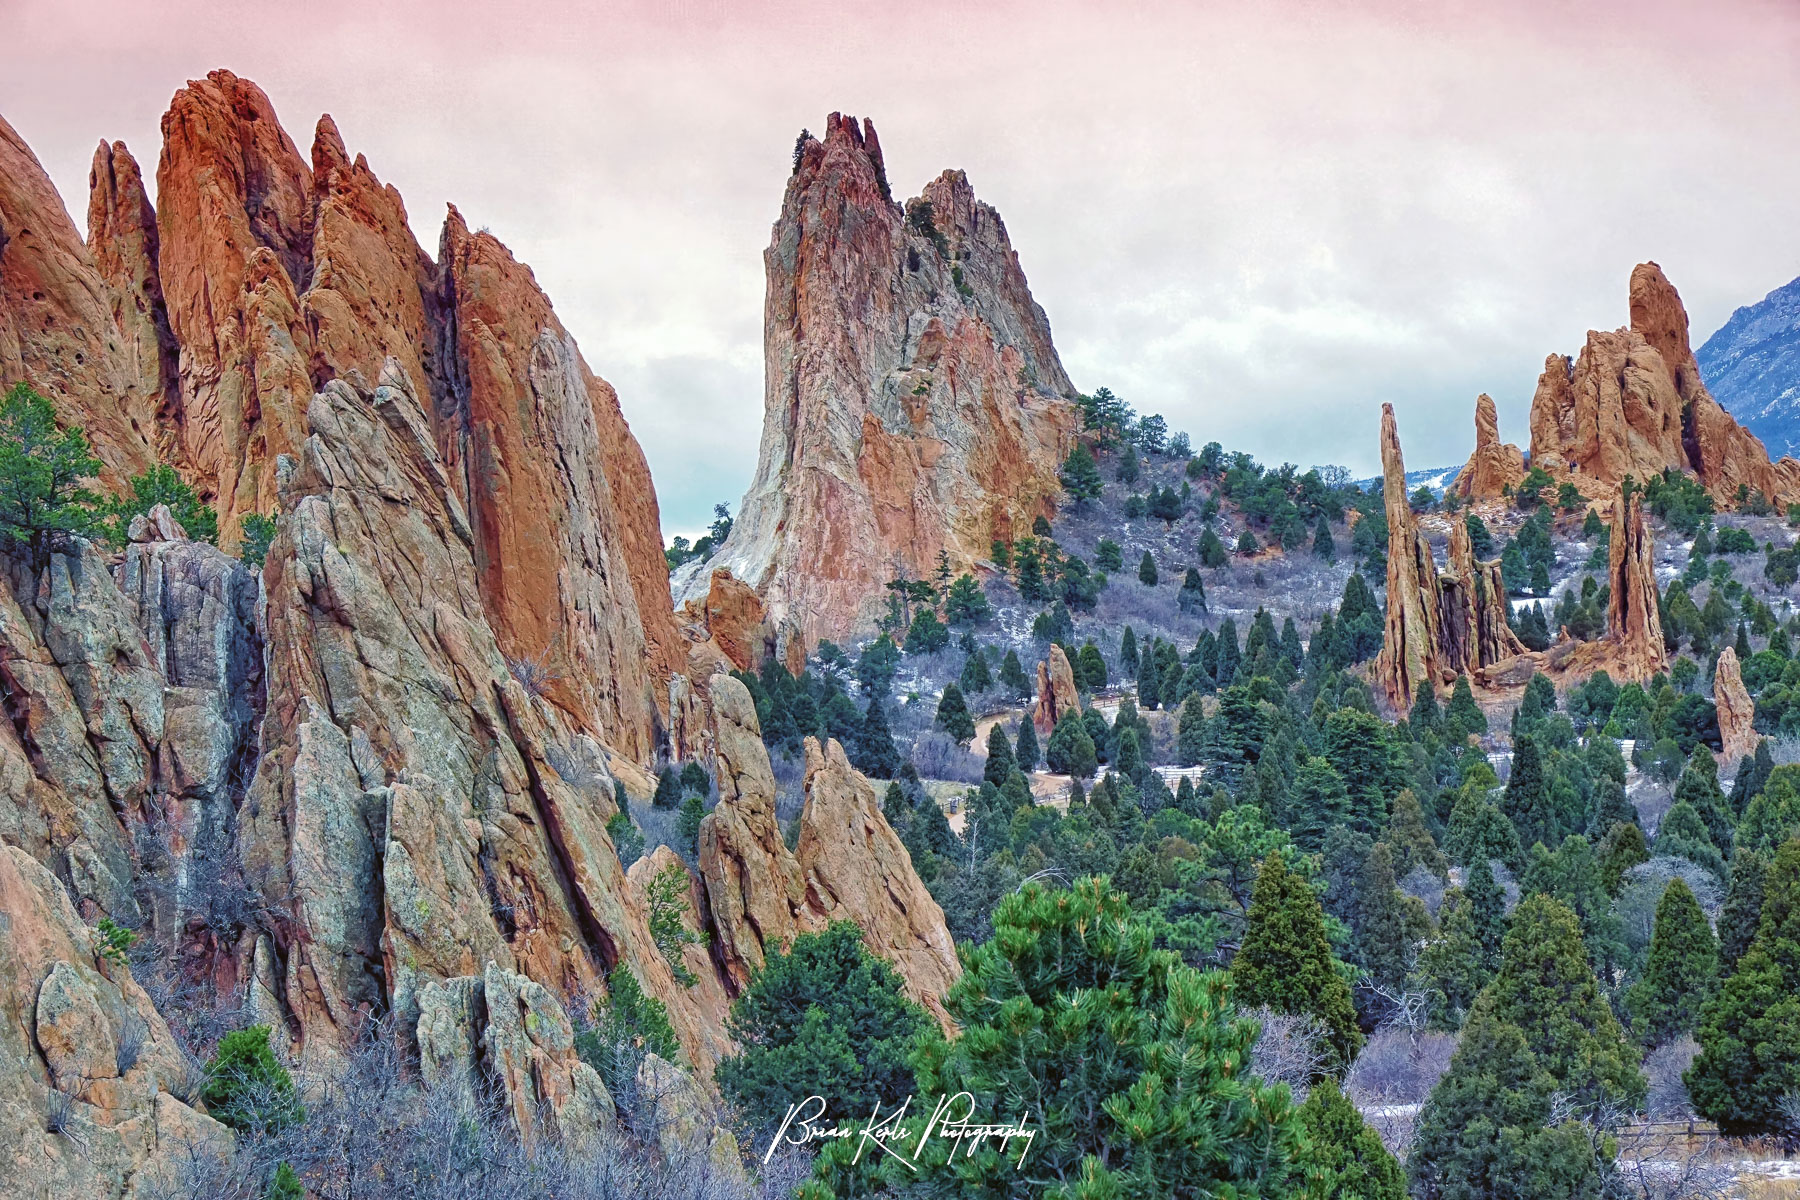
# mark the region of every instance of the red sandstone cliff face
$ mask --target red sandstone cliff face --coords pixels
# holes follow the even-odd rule
[[[154,333],[145,346],[134,299],[109,285],[108,279],[129,280],[139,270],[112,266],[103,275],[32,151],[6,121],[0,117],[0,381],[27,380],[54,403],[60,421],[84,423],[91,443],[113,484],[150,466],[162,375]],[[123,183],[109,171],[96,182],[109,191],[102,238],[103,257],[124,249],[133,235],[126,226],[143,218],[141,209],[133,213],[130,194],[137,171],[131,166]]]
[[[765,423],[757,471],[723,551],[677,578],[683,600],[704,597],[712,568],[723,566],[757,590],[773,628],[798,632],[808,644],[872,627],[884,584],[900,572],[922,578],[942,551],[960,571],[989,556],[992,539],[1025,532],[1033,516],[1048,512],[1059,492],[1056,473],[1079,425],[1073,392],[998,214],[977,200],[964,174],[948,170],[904,207],[890,199],[881,149],[872,124],[833,114],[823,138],[804,141],[765,255]]]
[[[1590,331],[1578,359],[1550,355],[1538,384],[1531,408],[1532,463],[1573,482],[1591,496],[1612,492],[1628,474],[1641,481],[1665,469],[1693,472],[1716,497],[1734,502],[1740,485],[1759,491],[1776,504],[1800,500],[1800,463],[1787,458],[1773,464],[1759,441],[1735,422],[1705,389],[1689,344],[1687,315],[1678,295],[1655,262],[1635,268],[1630,283],[1630,326],[1613,332]]]

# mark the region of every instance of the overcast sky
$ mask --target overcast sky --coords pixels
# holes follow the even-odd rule
[[[1625,324],[1627,275],[1637,261],[1657,259],[1686,299],[1697,343],[1743,305],[1800,273],[1800,5],[1792,1],[1242,0],[1226,3],[671,0],[638,4],[455,3],[0,0],[0,109],[35,149],[84,227],[87,166],[99,138],[123,138],[153,175],[160,115],[181,83],[222,65],[262,84],[304,154],[318,113],[332,112],[348,145],[404,194],[418,239],[433,253],[448,200],[530,263],[593,367],[613,382],[653,466],[667,534],[702,528],[716,499],[737,503],[753,469],[761,422],[762,252],[779,205],[795,134],[835,109],[875,119],[897,194],[912,194],[944,167],[966,168],[978,194],[1000,209],[1071,377],[1085,391],[1104,385],[1177,428],[1275,462],[1343,463],[1360,475],[1376,472],[1379,403],[1395,402],[1410,467],[1449,465],[1469,453],[1474,395],[1492,393],[1506,439],[1526,443],[1528,398],[1547,352],[1578,352],[1585,330]]]

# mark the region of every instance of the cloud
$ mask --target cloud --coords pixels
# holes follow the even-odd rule
[[[762,250],[778,208],[794,134],[836,108],[876,119],[897,191],[912,193],[943,168],[957,165],[1001,212],[1072,377],[1085,389],[1104,384],[1194,436],[1304,465],[1334,460],[1373,473],[1379,403],[1395,402],[1412,465],[1453,464],[1469,452],[1475,394],[1495,395],[1504,436],[1524,442],[1529,393],[1547,352],[1576,352],[1587,329],[1623,324],[1628,271],[1645,258],[1661,262],[1686,299],[1699,340],[1739,305],[1800,274],[1800,231],[1790,200],[1800,189],[1800,15],[1789,3],[1515,2],[1272,0],[1249,4],[1103,3],[847,5],[810,0],[620,4],[324,3],[309,6],[182,0],[156,5],[13,0],[2,106],[80,214],[93,143],[123,136],[151,169],[167,96],[187,78],[223,64],[262,84],[303,146],[319,111],[332,111],[348,143],[404,194],[421,243],[433,250],[446,200],[530,263],[594,368],[613,382],[654,469],[667,532],[700,530],[718,498],[739,496],[753,468],[761,421]]]

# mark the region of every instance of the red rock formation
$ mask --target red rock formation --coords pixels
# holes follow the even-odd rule
[[[1622,493],[1615,502],[1610,540],[1608,624],[1609,640],[1617,660],[1613,670],[1615,677],[1643,683],[1665,666],[1666,656],[1658,607],[1658,595],[1654,570],[1655,557],[1639,493],[1633,492],[1628,496]]]
[[[36,157],[11,126],[0,117],[0,384],[25,380],[51,400],[62,423],[82,425],[112,484],[143,471],[154,461],[151,442],[158,399],[155,368],[143,372],[136,321],[115,326],[114,313],[135,317],[134,303],[114,291],[88,251]],[[120,198],[121,208],[129,208],[129,198]]]
[[[170,328],[158,271],[159,243],[154,209],[147,196],[139,167],[123,142],[99,143],[90,172],[87,247],[111,292],[113,320],[121,335],[120,362],[133,400],[128,415],[137,431],[150,441],[159,459],[174,461],[176,431],[171,419],[178,396],[177,348]]]
[[[1458,522],[1451,526],[1448,570],[1440,575],[1429,543],[1412,514],[1405,483],[1405,470],[1392,406],[1384,403],[1381,431],[1385,508],[1390,531],[1387,564],[1387,611],[1383,646],[1374,666],[1375,678],[1393,706],[1403,711],[1410,706],[1421,682],[1436,688],[1453,683],[1460,673],[1476,678],[1478,673],[1525,650],[1507,624],[1506,602],[1498,561],[1477,562],[1466,529]]]
[[[1532,462],[1596,495],[1616,488],[1628,474],[1641,481],[1666,469],[1693,472],[1715,497],[1734,503],[1739,485],[1761,492],[1775,504],[1800,500],[1800,463],[1787,459],[1772,464],[1762,444],[1734,421],[1704,388],[1689,344],[1687,314],[1676,292],[1655,262],[1636,267],[1630,283],[1630,326],[1611,333],[1591,331],[1578,360],[1553,354],[1547,361],[1531,406]]]
[[[1754,755],[1759,738],[1754,728],[1755,705],[1742,679],[1740,664],[1734,647],[1726,646],[1718,657],[1714,678],[1714,697],[1721,737],[1721,761],[1733,770],[1744,757]]]
[[[775,628],[796,627],[807,644],[872,628],[886,583],[900,572],[923,578],[944,551],[957,571],[989,556],[992,540],[1022,533],[1058,496],[1057,472],[1078,426],[1073,393],[997,212],[978,202],[962,172],[945,172],[903,209],[890,199],[881,149],[871,124],[832,114],[823,140],[805,139],[765,256],[765,423],[757,471],[726,544],[714,561],[757,590]],[[678,578],[681,598],[699,600],[710,586],[707,566],[696,565]]]
[[[1069,660],[1060,646],[1052,644],[1045,660],[1040,661],[1036,668],[1037,691],[1030,717],[1040,734],[1047,736],[1066,713],[1079,711],[1079,695]]]
[[[1467,500],[1491,499],[1499,497],[1522,480],[1526,473],[1522,452],[1516,446],[1500,442],[1496,410],[1492,398],[1483,392],[1477,399],[1475,412],[1476,446],[1468,461],[1453,483],[1454,491]]]

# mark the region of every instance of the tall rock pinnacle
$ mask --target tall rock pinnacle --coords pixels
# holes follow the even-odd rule
[[[1666,659],[1654,570],[1655,556],[1639,491],[1621,492],[1615,503],[1610,539],[1608,621],[1609,635],[1617,661],[1614,673],[1629,681],[1644,682],[1663,669]]]
[[[677,578],[681,599],[703,600],[712,569],[723,565],[762,596],[771,625],[810,642],[872,627],[888,580],[927,575],[943,551],[958,571],[988,557],[992,541],[1026,533],[1034,516],[1050,511],[1059,490],[1057,471],[1078,427],[1075,393],[1052,344],[1047,318],[1033,299],[998,212],[978,201],[962,171],[945,171],[904,207],[893,202],[874,125],[832,113],[823,139],[803,137],[765,259],[765,414],[757,471],[722,553]]]

